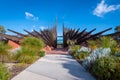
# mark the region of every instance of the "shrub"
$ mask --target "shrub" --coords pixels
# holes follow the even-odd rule
[[[117,46],[117,42],[111,37],[101,37],[100,40],[101,44],[100,45],[101,47],[106,48],[110,47],[111,49],[111,54],[114,54],[116,51]]]
[[[0,80],[10,80],[10,74],[7,69],[3,64],[0,64]]]
[[[18,58],[18,62],[23,63],[31,64],[32,63],[35,61],[35,57],[33,56],[21,56]]]
[[[111,37],[102,37],[100,38],[101,44],[100,46],[104,48],[106,48],[111,47],[109,48],[114,47],[117,45],[117,42]]]
[[[83,51],[84,52],[89,52],[87,53],[91,52],[91,49],[83,46],[77,51],[79,52]]]
[[[45,55],[45,51],[40,51],[38,55],[41,57],[44,57]]]
[[[93,40],[89,40],[88,42],[89,46],[92,50],[95,50],[98,46],[97,47],[97,42]]]
[[[80,51],[82,52],[77,52],[75,56],[76,59],[81,60],[85,59],[88,55],[89,56],[90,53],[88,52]]]
[[[26,47],[32,50],[37,51],[38,51],[44,47],[44,44],[42,40],[34,37],[27,37],[23,39],[21,43],[22,47],[26,48]]]
[[[91,50],[92,49],[82,46],[77,52],[76,50],[75,58],[79,60],[82,60],[86,58],[84,57],[86,57],[90,54]]]
[[[76,52],[80,49],[80,45],[73,45],[75,46],[71,46],[69,50],[71,55],[73,55],[74,56]]]
[[[29,63],[27,64],[32,63],[35,61],[37,54],[35,54],[35,51],[25,48],[22,48],[21,50],[14,54],[14,59],[18,61],[18,62],[25,63]]]
[[[95,50],[89,55],[89,56],[84,59],[82,65],[87,69],[88,69],[92,66],[90,65],[93,64],[96,60],[97,59],[101,58],[102,57],[106,57],[104,56],[110,55],[111,50],[109,49],[111,48],[99,48]]]
[[[33,63],[38,57],[38,53],[44,46],[44,44],[42,40],[34,37],[27,37],[23,39],[21,43],[21,50],[17,52],[14,56],[14,59],[18,61],[18,62],[25,63]]]
[[[115,50],[111,52],[113,53],[110,53],[115,56],[120,57],[120,46],[117,46],[113,48],[112,50]]]
[[[88,41],[89,47],[93,50],[94,50],[100,47],[106,48],[110,47],[108,48],[111,48],[111,52],[113,55],[116,51],[117,43],[112,37],[101,37],[101,38],[95,41],[96,40],[90,40]]]
[[[4,59],[7,55],[8,57],[8,51],[11,47],[3,42],[0,42],[0,57],[2,60],[0,61],[4,62]]]
[[[94,64],[93,65],[92,70],[91,68],[91,73],[96,76],[99,80],[120,80],[120,57],[108,56],[109,57],[104,57],[96,60]]]

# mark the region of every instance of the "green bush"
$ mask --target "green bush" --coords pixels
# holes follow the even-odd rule
[[[41,50],[44,46],[44,44],[42,40],[34,37],[26,37],[26,39],[25,37],[21,43],[21,46],[25,48],[27,47],[28,48],[32,50],[37,51]]]
[[[31,64],[32,63],[35,61],[35,57],[33,56],[21,56],[18,58],[18,62],[23,63]]]
[[[44,46],[44,44],[42,40],[34,37],[27,37],[23,39],[21,43],[21,50],[14,54],[14,59],[18,61],[18,62],[25,63],[33,63],[38,57],[39,56],[38,53]]]
[[[91,72],[92,74],[96,76],[98,80],[120,80],[120,57],[110,56],[108,57],[104,57],[96,60],[92,67]]]
[[[93,50],[94,50],[98,47],[97,43],[98,45],[97,41],[92,40],[88,40],[90,41],[87,41],[89,45],[89,47]]]
[[[5,56],[6,58],[9,54],[8,55],[9,52],[8,51],[11,47],[3,42],[0,42],[0,57],[2,62],[4,62]]]
[[[0,80],[10,80],[10,74],[7,69],[3,64],[0,64]]]
[[[75,56],[76,52],[80,49],[80,45],[73,45],[75,46],[71,46],[70,49],[70,54],[74,56]]]
[[[18,62],[25,63],[29,63],[27,64],[32,63],[35,61],[37,54],[35,54],[35,51],[25,48],[22,48],[21,50],[14,54],[14,59],[18,61]]]
[[[89,56],[90,53],[89,52],[85,52],[81,51],[82,52],[77,52],[75,56],[76,59],[81,60],[85,59],[88,55]]]
[[[44,57],[45,55],[45,51],[40,51],[38,55],[41,57]]]
[[[116,41],[111,37],[101,37],[100,40],[101,42],[100,47],[106,48],[110,47],[108,48],[111,48],[111,54],[114,54],[116,51],[117,45],[117,41]]]
[[[104,48],[106,48],[111,47],[109,48],[114,47],[117,45],[117,42],[111,37],[102,37],[100,38],[101,44],[100,46]]]
[[[101,37],[101,38],[95,41],[96,40],[90,40],[88,41],[89,47],[93,50],[100,47],[105,48],[111,48],[111,52],[113,55],[116,51],[117,43],[116,39],[115,41],[112,37]]]
[[[115,56],[120,57],[120,46],[117,46],[113,48],[114,50],[111,54]]]

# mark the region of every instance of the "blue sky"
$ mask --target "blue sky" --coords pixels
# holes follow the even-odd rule
[[[120,0],[0,0],[0,25],[2,25],[6,28],[4,29],[12,29],[19,32],[24,33],[26,33],[22,30],[25,29],[29,31],[31,31],[34,29],[38,31],[41,29],[48,28],[52,26],[56,23],[56,16],[58,19],[58,35],[61,35],[62,33],[62,26],[63,22],[66,27],[75,28],[80,28],[80,30],[82,30],[87,27],[87,31],[89,31],[95,28],[98,29],[93,33],[96,33],[105,29],[112,27],[113,29],[112,31],[106,32],[106,34],[115,32],[114,31],[114,29],[117,25],[120,25]],[[8,31],[7,31],[8,34],[14,34]]]

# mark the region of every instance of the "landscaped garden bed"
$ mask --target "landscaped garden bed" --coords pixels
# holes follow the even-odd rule
[[[89,40],[88,42],[88,46],[86,47],[72,44],[71,46],[70,44],[69,53],[77,60],[78,60],[83,67],[87,70],[98,80],[120,80],[120,46],[113,38],[109,37],[101,37],[100,39],[96,40]]]
[[[43,46],[44,48],[44,43],[42,42],[43,41],[34,37],[26,37],[21,41],[21,45],[20,49],[16,50],[18,51],[12,51],[11,53],[10,49],[11,47],[7,44],[3,42],[0,42],[0,80],[9,80],[18,74],[33,63],[41,57],[45,56],[45,52],[43,51],[42,50]]]

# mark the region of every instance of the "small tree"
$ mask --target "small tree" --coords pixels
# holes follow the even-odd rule
[[[5,34],[6,32],[6,31],[3,26],[0,25],[0,33]]]

